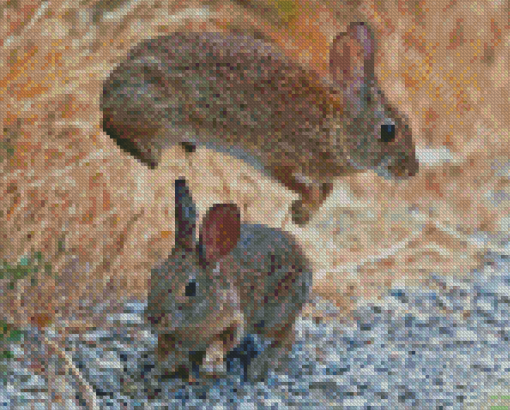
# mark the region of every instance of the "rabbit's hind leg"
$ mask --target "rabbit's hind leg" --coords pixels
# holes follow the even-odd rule
[[[248,380],[254,382],[263,381],[267,376],[270,368],[280,368],[285,367],[284,363],[287,356],[291,353],[293,345],[295,341],[295,323],[287,324],[287,326],[278,332],[275,332],[275,336],[272,341],[265,346],[263,351],[259,352],[257,356],[252,360],[248,368]]]

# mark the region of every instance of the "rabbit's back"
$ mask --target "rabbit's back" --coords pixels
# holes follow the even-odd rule
[[[296,131],[308,133],[321,124],[331,109],[331,96],[319,77],[313,72],[307,71],[283,56],[279,50],[269,43],[242,35],[205,32],[201,33],[175,33],[169,36],[156,38],[138,46],[130,59],[136,59],[141,51],[145,58],[152,55],[161,62],[174,93],[169,106],[172,115],[176,107],[185,107],[192,112],[182,112],[172,118],[179,126],[179,119],[187,125],[190,119],[202,124],[202,128],[206,128],[223,134],[227,132],[232,139],[246,135],[265,135],[279,129],[284,133]],[[297,121],[303,114],[307,114],[307,121]],[[193,107],[185,106],[192,102]]]
[[[267,332],[274,328],[275,331],[293,321],[301,310],[303,305],[307,300],[312,282],[312,272],[310,264],[301,247],[290,234],[278,229],[262,225],[247,224],[242,226],[241,235],[238,243],[229,257],[223,263],[222,272],[232,272],[234,281],[239,292],[243,312],[247,322],[247,329],[249,333],[258,333],[260,328],[265,328]]]
[[[332,151],[332,138],[323,134],[338,133],[330,124],[332,118],[343,114],[342,108],[333,88],[327,87],[316,73],[304,70],[300,65],[286,58],[276,46],[249,36],[206,32],[202,33],[177,33],[148,40],[137,45],[111,75],[103,96],[102,106],[108,117],[124,118],[122,133],[129,133],[129,117],[136,121],[132,128],[141,125],[162,128],[168,134],[165,143],[171,146],[183,139],[215,148],[229,147],[242,149],[266,166],[276,161],[300,164],[304,169],[312,166],[312,156],[323,155],[321,163],[329,163],[328,173],[339,173],[334,167],[346,165],[341,152]],[[121,111],[129,109],[134,114],[126,113],[119,115]],[[147,129],[145,134],[150,135],[155,130]],[[117,102],[126,100],[124,105]],[[107,130],[115,134],[115,129]]]

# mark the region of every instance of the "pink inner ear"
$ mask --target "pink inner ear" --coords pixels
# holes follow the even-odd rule
[[[362,82],[366,81],[373,75],[374,53],[375,45],[372,33],[370,29],[366,24],[358,23],[351,23],[348,27],[346,32],[340,34],[334,39],[330,49],[330,72],[335,82],[345,88],[360,85],[360,81]]]
[[[239,208],[233,204],[214,204],[208,211],[203,221],[200,236],[200,245],[205,248],[205,253],[206,261],[210,263],[214,263],[229,253],[236,245],[240,236],[241,221]]]
[[[344,34],[337,37],[332,45],[330,59],[330,68],[334,81],[344,86],[347,86],[351,84],[353,80],[358,80],[364,78],[364,70],[365,64],[364,57],[364,53],[359,42],[344,33]]]
[[[347,32],[349,36],[359,42],[362,47],[364,51],[364,59],[370,58],[373,53],[375,48],[373,35],[367,24],[357,23],[351,23],[348,28]]]
[[[345,77],[347,77],[350,70],[350,60],[348,55],[349,53],[348,45],[345,41],[346,33],[342,33],[334,39],[330,49],[330,72],[334,80],[338,82],[342,82]]]

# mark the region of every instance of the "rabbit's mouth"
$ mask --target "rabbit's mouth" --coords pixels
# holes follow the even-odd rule
[[[412,177],[418,173],[419,166],[418,161],[414,158],[407,158],[404,160],[396,160],[390,156],[386,156],[374,170],[376,174],[386,179],[398,181],[403,181],[408,179]]]
[[[152,325],[157,325],[161,320],[163,316],[164,315],[160,314],[158,315],[146,315],[146,318],[148,322]]]
[[[406,167],[397,165],[395,166],[390,166],[386,168],[378,168],[375,170],[376,174],[386,179],[394,181],[405,181],[414,176],[416,172],[411,170]]]

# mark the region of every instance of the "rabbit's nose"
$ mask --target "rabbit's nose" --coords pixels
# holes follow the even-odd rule
[[[160,322],[161,316],[162,315],[147,315],[146,317],[149,322],[153,325],[155,325]]]
[[[413,156],[412,160],[410,160],[410,164],[407,169],[407,175],[408,177],[412,177],[416,175],[419,171],[419,163],[417,159]]]
[[[407,154],[405,159],[402,164],[402,173],[404,178],[407,178],[415,176],[419,171],[419,162],[417,158],[414,149],[412,152],[408,153]]]

